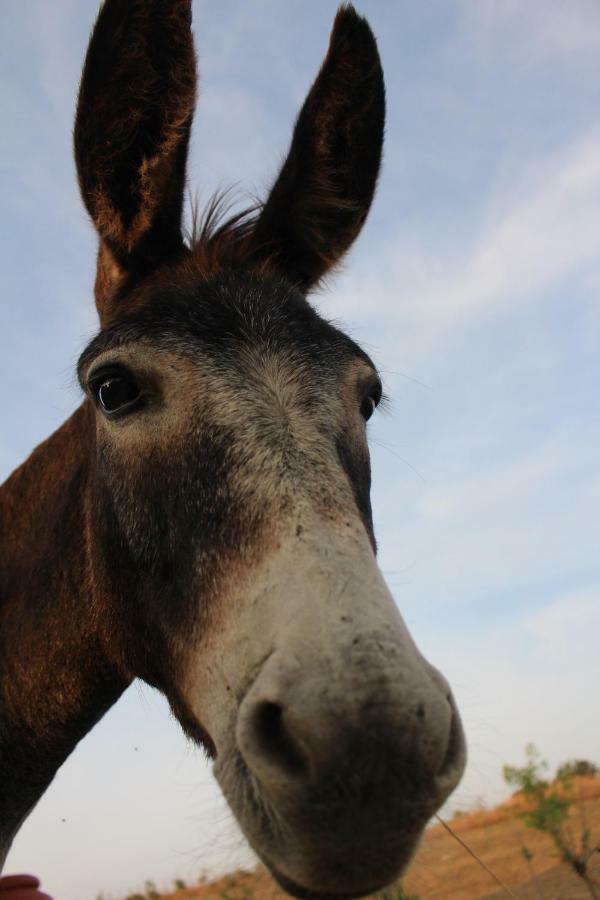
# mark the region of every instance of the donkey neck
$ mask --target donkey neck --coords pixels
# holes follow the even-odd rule
[[[109,662],[100,635],[101,612],[88,573],[88,548],[85,525],[86,486],[88,482],[91,423],[83,405],[58,431],[36,449],[27,461],[0,488],[0,868],[13,836],[73,748],[120,695],[128,683]]]

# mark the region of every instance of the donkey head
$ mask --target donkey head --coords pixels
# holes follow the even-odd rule
[[[96,294],[102,329],[80,358],[79,373],[93,424],[86,529],[95,602],[110,607],[101,617],[105,652],[128,678],[141,677],[165,692],[183,728],[213,756],[216,776],[246,837],[283,886],[298,897],[357,896],[389,883],[405,866],[426,822],[458,782],[465,762],[462,729],[448,685],[413,644],[377,566],[369,497],[370,476],[365,424],[381,398],[381,383],[372,361],[354,342],[315,313],[305,296],[339,260],[362,228],[378,177],[384,125],[384,84],[376,44],[368,24],[347,5],[336,16],[327,56],[297,120],[289,154],[266,201],[259,208],[218,225],[211,213],[196,240],[186,245],[181,234],[182,195],[196,81],[189,0],[105,0],[87,53],[75,130],[75,150],[82,195],[100,236]]]

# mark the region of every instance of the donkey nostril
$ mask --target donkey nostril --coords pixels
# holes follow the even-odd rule
[[[301,775],[306,773],[308,766],[306,757],[285,720],[285,714],[283,709],[279,704],[269,701],[258,702],[253,712],[251,727],[255,748],[271,766],[278,768],[288,775]]]
[[[268,701],[263,701],[258,704],[254,712],[255,726],[261,737],[267,744],[274,740],[278,742],[281,738],[282,728],[282,719],[283,711],[280,705],[276,703]]]

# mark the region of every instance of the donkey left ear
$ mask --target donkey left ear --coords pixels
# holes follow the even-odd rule
[[[74,136],[75,156],[82,197],[100,236],[100,247],[95,297],[102,321],[112,313],[119,292],[157,264],[182,250],[181,218],[188,142],[195,103],[196,81],[195,55],[191,30],[191,0],[104,0],[89,45],[81,82]]]
[[[283,273],[303,290],[308,290],[338,262],[360,232],[371,204],[380,167],[385,119],[385,95],[383,74],[374,36],[366,20],[359,16],[351,5],[343,5],[338,11],[332,31],[328,53],[298,117],[289,153],[255,226],[251,240],[259,260]]]

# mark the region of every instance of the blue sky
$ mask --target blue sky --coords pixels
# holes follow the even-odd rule
[[[502,796],[501,764],[521,760],[525,743],[535,741],[553,764],[573,756],[600,757],[598,636],[600,632],[600,353],[600,8],[595,0],[393,0],[365,0],[359,6],[378,36],[388,90],[388,123],[384,170],[372,215],[344,270],[314,299],[324,314],[342,323],[379,363],[392,404],[372,421],[373,495],[381,564],[403,614],[426,655],[450,676],[468,729],[469,770],[450,806],[463,807]],[[96,239],[78,198],[70,147],[76,87],[96,0],[4,0],[0,9],[0,99],[6,124],[0,135],[1,246],[0,371],[2,390],[0,477],[6,476],[79,402],[72,366],[97,324],[91,294]],[[187,745],[158,695],[136,684],[69,760],[17,839],[6,870],[35,870],[60,900],[89,900],[101,891],[116,897],[152,878],[159,883],[233,865],[248,857],[200,755]],[[264,191],[286,149],[294,117],[323,57],[336,4],[327,0],[223,0],[218,4],[195,0],[194,17],[200,65],[200,99],[191,152],[190,182],[203,196],[232,181],[249,194]]]

